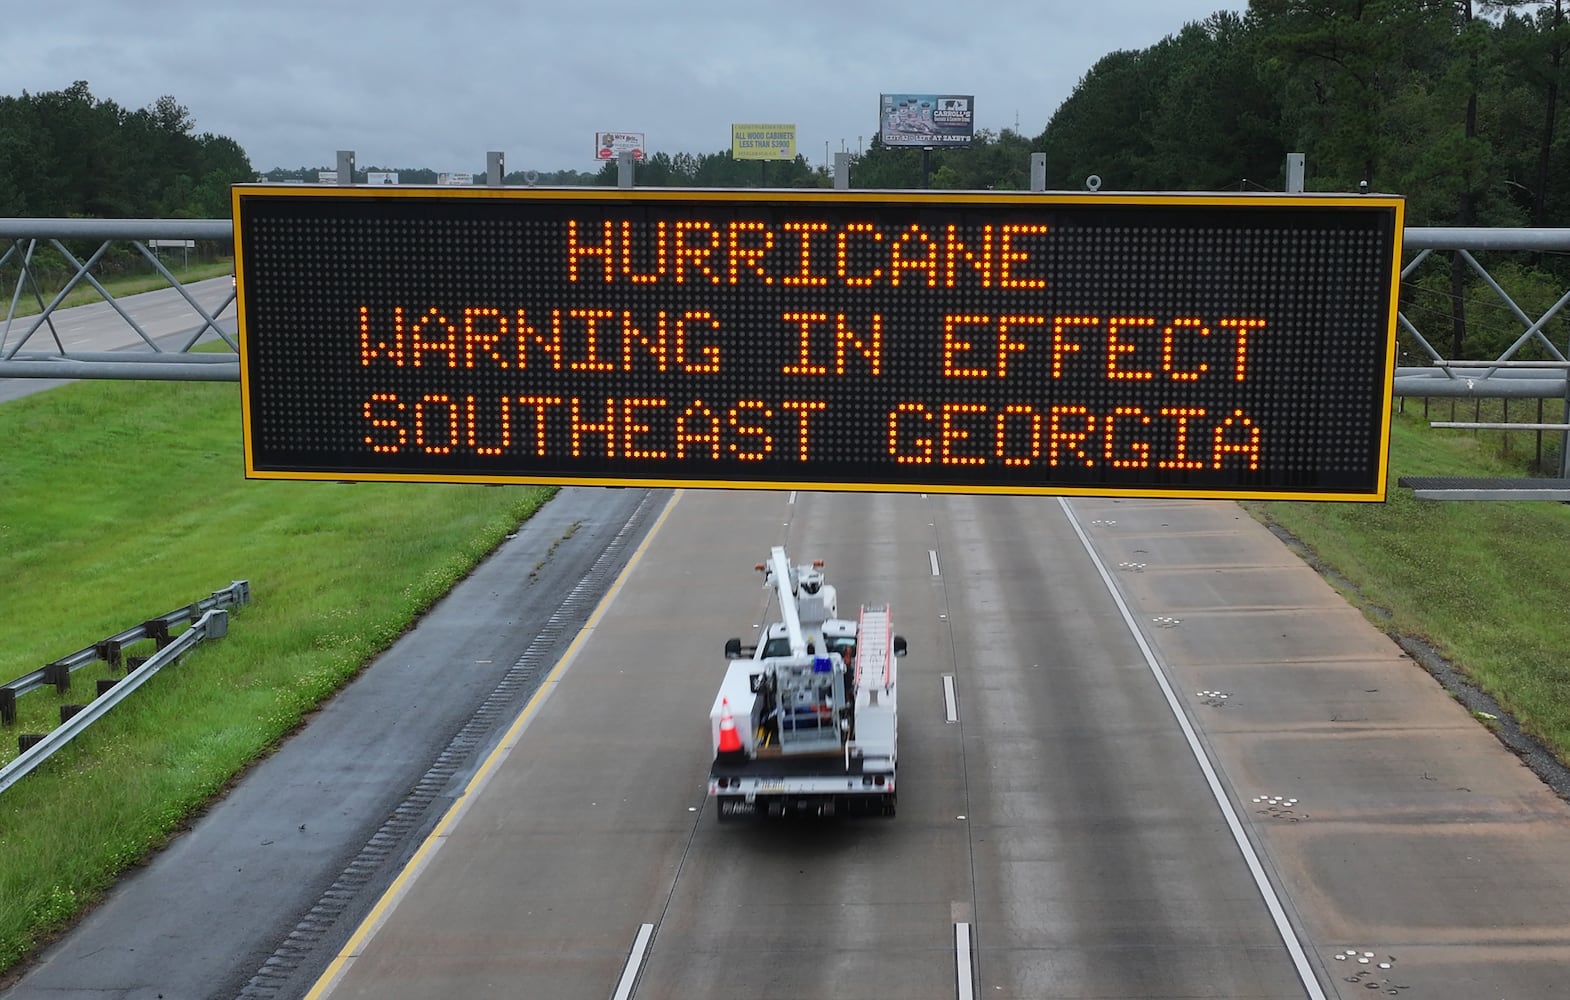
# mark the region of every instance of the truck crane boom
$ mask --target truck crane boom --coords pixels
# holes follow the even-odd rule
[[[863,606],[856,620],[838,618],[836,590],[822,579],[821,562],[791,566],[784,546],[774,546],[767,562],[759,565],[779,604],[780,616],[750,649],[734,638],[726,642],[727,670],[709,716],[714,757],[708,787],[722,821],[738,816],[807,813],[827,816],[847,812],[894,815],[897,742],[896,658],[906,653],[905,639],[892,633],[892,615],[888,606]]]

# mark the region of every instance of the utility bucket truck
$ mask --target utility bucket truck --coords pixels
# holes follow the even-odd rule
[[[778,601],[781,620],[769,624],[756,644],[748,648],[737,637],[726,642],[727,671],[709,714],[714,757],[708,787],[720,821],[746,816],[873,814],[892,817],[896,806],[897,712],[896,659],[907,652],[904,638],[893,634],[888,606],[863,606],[856,620],[838,618],[835,588],[824,581],[820,562],[791,566],[784,547],[775,546],[767,563],[758,566]]]

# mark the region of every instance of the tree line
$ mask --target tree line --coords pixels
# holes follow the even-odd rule
[[[1049,189],[1082,190],[1093,173],[1106,191],[1281,190],[1287,152],[1306,154],[1308,191],[1372,190],[1406,196],[1408,226],[1563,226],[1570,217],[1570,142],[1560,124],[1570,41],[1564,0],[1250,0],[1245,13],[1217,12],[1143,49],[1111,52],[1092,65],[1037,135],[981,129],[969,147],[919,150],[872,145],[851,159],[850,186],[859,189],[1021,190],[1029,186],[1030,154],[1045,153]],[[256,179],[243,149],[232,138],[194,133],[189,113],[171,96],[135,112],[92,96],[85,81],[59,92],[0,98],[0,216],[226,217],[229,184]],[[1428,262],[1405,282],[1403,309],[1425,330],[1449,324],[1453,356],[1506,346],[1521,327],[1458,258]],[[742,187],[832,187],[832,171],[801,156],[785,161],[737,161],[727,149],[711,153],[655,152],[636,167],[639,186]],[[1511,294],[1534,317],[1552,305],[1570,272],[1565,255],[1537,255],[1501,263]],[[619,167],[611,161],[593,172],[509,173],[508,185],[615,185]],[[434,184],[435,171],[391,167],[405,184]],[[315,181],[318,168],[270,171],[266,179]]]
[[[1030,153],[1045,152],[1049,188],[1078,190],[1095,173],[1107,190],[1280,190],[1286,152],[1307,154],[1309,191],[1354,191],[1365,181],[1372,190],[1405,195],[1410,225],[1548,226],[1570,217],[1570,142],[1558,123],[1570,41],[1563,0],[1250,0],[1246,13],[1218,12],[1142,50],[1115,51],[1096,61],[1035,137],[1014,130],[980,131],[971,147],[916,150],[872,145],[852,159],[851,186],[862,188],[1021,189],[1028,186]],[[139,111],[93,96],[86,81],[60,91],[0,98],[0,217],[226,217],[229,184],[257,179],[243,148],[232,138],[196,132],[189,111],[170,95]],[[831,187],[832,172],[799,156],[787,161],[737,161],[724,149],[716,153],[656,152],[638,165],[638,185],[716,187]],[[509,173],[508,184],[614,185],[618,166],[609,161],[594,172]],[[420,168],[395,168],[404,184],[436,183],[436,172]],[[274,181],[316,179],[317,167],[261,174]]]
[[[92,95],[87,81],[77,81],[65,90],[0,97],[0,217],[69,218],[221,218],[230,215],[229,187],[255,178],[245,151],[234,139],[196,131],[189,111],[172,96],[161,97],[149,108],[131,110]]]

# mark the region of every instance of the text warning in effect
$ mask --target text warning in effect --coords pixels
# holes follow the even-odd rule
[[[1331,196],[367,188],[235,187],[246,474],[259,478],[1381,500],[1385,490],[1402,211],[1400,198]]]

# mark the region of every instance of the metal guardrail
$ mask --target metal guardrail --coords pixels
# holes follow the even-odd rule
[[[205,612],[191,627],[82,709],[63,721],[61,725],[22,752],[17,758],[0,770],[0,795],[131,694],[162,668],[176,661],[203,640],[220,638],[227,634],[228,610],[215,608]]]
[[[202,335],[215,330],[237,352],[237,338],[219,329],[212,313],[202,310],[146,244],[153,239],[190,239],[233,242],[233,220],[117,220],[0,218],[0,266],[13,259],[23,266],[9,307],[0,317],[0,377],[83,378],[239,381],[239,364],[235,354],[197,355],[188,352]],[[98,289],[148,348],[105,355],[70,350],[53,326],[52,317],[64,296],[63,291],[47,304],[36,294],[43,313],[31,318],[18,339],[8,336],[34,249],[41,240],[58,249],[77,270],[67,288],[84,282]],[[1403,231],[1403,247],[1414,254],[1403,266],[1403,278],[1411,274],[1434,252],[1456,254],[1496,295],[1521,324],[1524,332],[1498,359],[1509,362],[1528,342],[1541,346],[1552,360],[1565,361],[1564,352],[1543,334],[1547,323],[1570,304],[1570,290],[1536,320],[1526,314],[1475,258],[1472,251],[1570,252],[1570,228],[1456,227],[1409,227]],[[196,316],[179,350],[163,350],[92,276],[91,266],[117,241],[133,243],[189,302]],[[1443,364],[1444,357],[1403,313],[1396,318],[1401,329],[1427,358],[1428,364],[1397,369],[1394,391],[1397,396],[1560,397],[1566,388],[1563,372],[1486,372],[1461,378]],[[68,253],[61,240],[102,240],[98,251],[81,261]],[[24,349],[45,325],[55,334],[55,352]]]
[[[171,240],[197,240],[227,244],[233,242],[232,220],[164,220],[0,219],[0,269],[9,264],[17,268],[17,280],[0,318],[0,377],[64,379],[88,378],[195,381],[239,381],[238,338],[217,319],[236,299],[233,290],[210,312],[165,265],[151,244]],[[91,270],[115,243],[128,243],[180,294],[193,317],[192,325],[172,334],[173,345],[166,345],[132,315],[96,278]],[[79,285],[91,286],[139,339],[138,350],[115,351],[108,357],[71,349],[55,321],[68,294]],[[51,248],[75,271],[63,287],[46,302],[34,270],[34,257],[42,245]],[[231,352],[212,355],[193,354],[192,349],[211,335],[226,343]],[[101,240],[96,250],[80,259],[66,247],[65,241]],[[22,320],[16,316],[23,297],[36,301],[39,312]],[[33,342],[52,343],[54,350],[33,348]]]
[[[171,645],[170,629],[177,625],[196,621],[211,610],[231,608],[249,603],[249,583],[243,580],[232,582],[229,587],[213,592],[211,596],[151,619],[52,662],[0,687],[0,724],[9,726],[16,722],[17,698],[50,683],[62,694],[70,689],[72,673],[95,662],[105,662],[114,668],[122,667],[124,650],[136,642],[153,640],[160,651]]]

